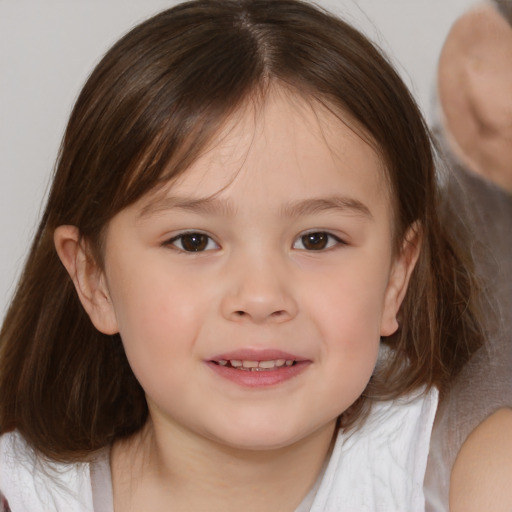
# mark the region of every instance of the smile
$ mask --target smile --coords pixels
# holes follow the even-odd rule
[[[272,371],[284,367],[290,367],[297,363],[292,359],[279,359],[262,361],[250,360],[236,360],[238,359],[226,360],[222,359],[217,362],[213,361],[218,365],[229,368],[234,368],[238,370],[255,372],[266,371]]]
[[[277,386],[300,375],[311,365],[312,361],[291,353],[273,349],[261,350],[241,349],[222,354],[205,361],[215,374],[239,386],[247,388],[265,388]]]

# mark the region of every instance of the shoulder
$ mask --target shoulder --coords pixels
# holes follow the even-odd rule
[[[0,487],[3,498],[9,505],[13,511],[24,510],[28,511],[43,510],[47,512],[65,511],[70,512],[92,512],[93,508],[89,464],[85,463],[62,463],[51,461],[38,454],[17,431],[0,435]],[[2,498],[0,498],[0,512],[5,511],[1,508]]]
[[[466,512],[489,510],[496,512],[512,510],[512,409],[500,409],[485,420],[470,434],[462,446],[452,470],[450,486],[450,511],[455,512],[461,511]]]
[[[19,435],[13,431],[0,435],[0,512],[10,512],[9,504],[5,494],[8,490],[12,495],[12,482],[10,476],[12,472],[12,464],[16,457],[23,456],[14,452],[14,446]]]
[[[324,475],[311,510],[313,512],[341,510],[373,511],[377,510],[398,511],[413,511],[424,510],[425,502],[423,487],[431,430],[436,410],[438,394],[436,388],[426,392],[416,392],[395,400],[375,402],[365,420],[350,431],[340,430]]]

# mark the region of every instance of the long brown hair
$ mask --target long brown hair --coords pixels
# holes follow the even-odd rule
[[[64,137],[47,206],[0,335],[0,423],[3,433],[17,428],[34,447],[50,457],[65,460],[84,459],[95,450],[140,429],[148,415],[144,393],[128,365],[119,336],[106,336],[95,330],[79,302],[70,279],[57,256],[52,239],[57,225],[74,224],[94,249],[94,256],[101,266],[101,235],[112,216],[151,190],[185,170],[217,132],[222,123],[255,91],[263,92],[269,81],[277,82],[354,119],[377,148],[386,166],[394,207],[396,248],[400,248],[407,229],[414,225],[422,233],[422,251],[400,313],[399,332],[383,341],[393,348],[387,361],[379,367],[353,412],[341,422],[345,427],[354,422],[363,406],[376,399],[393,398],[423,386],[444,386],[480,345],[481,336],[474,305],[471,272],[459,252],[447,238],[437,218],[438,195],[430,137],[413,99],[389,63],[364,36],[342,21],[308,3],[295,0],[197,0],[178,5],[140,24],[113,46],[91,74],[76,103]]]

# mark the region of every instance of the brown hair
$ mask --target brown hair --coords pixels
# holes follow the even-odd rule
[[[227,119],[254,91],[264,92],[264,83],[278,82],[355,119],[378,149],[386,165],[395,211],[396,246],[400,248],[407,229],[414,224],[419,229],[424,244],[400,313],[400,330],[383,341],[393,348],[391,357],[377,370],[363,396],[342,423],[348,427],[371,400],[396,397],[423,386],[442,386],[461,368],[482,341],[474,307],[471,272],[440,226],[436,211],[438,200],[431,142],[420,113],[405,86],[390,65],[366,38],[342,21],[308,3],[294,0],[198,0],[180,4],[146,21],[124,36],[103,58],[86,83],[76,103],[65,134],[48,202],[15,296],[9,309],[0,336],[0,424],[3,432],[17,428],[33,446],[50,457],[63,460],[84,459],[91,452],[141,428],[148,416],[144,393],[130,369],[118,335],[110,337],[95,330],[79,302],[70,279],[57,256],[52,240],[55,227],[65,224],[75,225],[95,249],[95,256],[101,265],[101,234],[111,218],[128,205],[187,168]]]
[[[510,0],[494,0],[494,2],[498,10],[505,18],[511,25],[512,23],[512,1]]]

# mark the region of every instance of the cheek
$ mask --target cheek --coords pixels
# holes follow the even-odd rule
[[[187,273],[178,272],[159,258],[155,258],[145,261],[141,258],[142,262],[138,266],[122,260],[111,273],[109,285],[116,317],[122,334],[128,337],[156,339],[169,333],[182,331],[188,325],[194,325],[194,320],[201,311],[201,302],[204,295],[204,286]]]
[[[377,263],[373,265],[349,265],[335,273],[330,273],[323,276],[315,275],[315,286],[305,285],[311,290],[317,290],[304,295],[307,302],[306,310],[310,312],[317,326],[324,334],[323,339],[339,339],[339,344],[332,345],[337,349],[357,352],[367,343],[373,344],[380,339],[380,329],[381,321],[384,310],[387,281],[387,268]]]
[[[153,375],[161,379],[171,379],[178,376],[185,368],[186,355],[190,355],[200,328],[199,320],[205,313],[201,302],[196,298],[202,296],[185,276],[178,276],[169,272],[165,272],[157,266],[145,265],[144,273],[131,267],[130,274],[125,274],[121,265],[112,273],[111,286],[112,300],[124,348],[133,371],[145,389]],[[126,275],[131,275],[129,279],[121,278]]]
[[[342,409],[346,408],[358,398],[365,388],[373,372],[378,355],[380,343],[380,325],[382,316],[386,283],[382,277],[383,267],[376,271],[367,266],[361,272],[356,266],[348,267],[318,283],[318,293],[308,295],[306,308],[322,342],[320,355],[323,368],[327,369],[328,375],[323,392],[328,393],[332,400]]]

